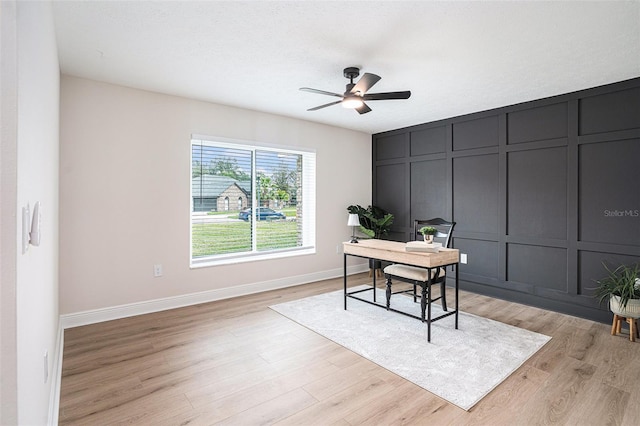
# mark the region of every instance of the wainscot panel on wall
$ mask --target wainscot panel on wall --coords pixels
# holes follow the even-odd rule
[[[446,149],[446,126],[439,126],[437,127],[429,128],[427,129],[414,131],[410,133],[410,155],[414,157],[427,154],[444,153]]]
[[[454,238],[454,246],[467,255],[468,263],[460,265],[460,269],[461,275],[472,275],[474,280],[482,282],[487,280],[491,282],[495,285],[498,284],[496,278],[499,274],[499,244],[495,241],[478,240],[462,238]]]
[[[379,144],[376,144],[374,152],[376,160],[385,160],[399,158],[405,158],[407,145],[405,142],[408,136],[407,134],[399,134],[380,138]]]
[[[498,198],[499,189],[498,158],[497,154],[463,157],[457,157],[453,159],[454,186],[453,191],[453,210],[456,223],[455,232],[470,232],[496,234],[498,230],[498,209],[499,205]]]
[[[508,144],[512,145],[527,142],[537,141],[567,137],[567,102],[556,104],[512,112],[507,115],[508,123]]]
[[[378,197],[374,197],[374,204],[394,214],[394,227],[406,227],[409,225],[408,196],[409,189],[405,183],[407,165],[403,164],[390,164],[388,165],[380,166],[376,169]],[[405,210],[400,210],[395,206],[407,206]]]
[[[593,297],[597,283],[595,277],[599,278],[603,277],[602,272],[604,265],[612,269],[621,264],[631,264],[637,261],[637,257],[612,253],[588,251],[579,251],[580,274],[579,279],[578,294],[590,297]]]
[[[581,99],[579,109],[580,135],[586,135],[606,132],[620,130],[632,129],[640,127],[640,88],[634,88],[625,90],[615,91],[594,96],[587,96]]]
[[[502,298],[606,322],[611,320],[611,313],[593,295],[597,280],[607,275],[603,263],[613,267],[640,261],[640,78],[572,93],[373,135],[373,177],[373,197],[383,203],[386,209],[400,217],[389,237],[400,241],[408,239],[408,226],[413,220],[439,216],[457,222],[452,244],[468,257],[459,269],[461,288]]]
[[[440,159],[441,160],[422,161],[411,163],[411,187],[410,185],[411,212],[414,217],[421,220],[439,217],[443,218],[446,217],[446,205],[443,203],[434,203],[433,200],[441,200],[446,199],[447,188],[446,185],[446,160]]]
[[[493,146],[498,146],[498,115],[454,123],[453,126],[453,150],[457,151],[469,149]]]
[[[566,168],[567,156],[566,147],[509,152],[507,157],[508,177],[508,235],[513,236],[529,236],[565,240],[567,236],[567,172]]]
[[[567,292],[567,256],[566,249],[519,244],[507,244],[507,279],[509,282],[529,284],[535,287],[541,287],[553,289],[563,292]]]
[[[580,230],[579,237],[581,241],[631,245],[638,245],[640,238],[640,138],[579,145],[580,193]]]

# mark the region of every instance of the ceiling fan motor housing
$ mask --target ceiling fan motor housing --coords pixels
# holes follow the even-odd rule
[[[353,79],[358,77],[360,72],[359,73],[359,68],[355,67],[348,67],[343,70],[343,74],[346,78],[350,79],[353,84]]]
[[[351,91],[354,87],[355,85],[356,84],[352,81],[359,76],[359,68],[355,67],[348,67],[343,70],[343,74],[346,78],[350,79],[350,83],[346,84],[346,89],[344,95],[346,96],[351,95]]]

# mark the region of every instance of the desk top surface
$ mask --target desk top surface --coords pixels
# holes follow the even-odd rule
[[[400,242],[376,239],[370,239],[366,240],[361,240],[357,243],[343,242],[343,252],[347,254],[400,263],[428,268],[441,266],[458,263],[459,259],[459,250],[455,249],[441,248],[439,252],[435,253],[415,252],[406,252],[405,247],[406,243]]]

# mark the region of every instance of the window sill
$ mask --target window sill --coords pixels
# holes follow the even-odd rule
[[[196,269],[200,268],[225,265],[238,264],[256,261],[260,261],[278,259],[298,256],[315,254],[316,252],[315,247],[308,247],[292,250],[285,250],[278,252],[239,254],[235,254],[223,257],[218,257],[214,259],[210,258],[204,258],[192,260],[190,266],[191,269]]]

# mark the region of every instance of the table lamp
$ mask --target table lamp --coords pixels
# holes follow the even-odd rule
[[[355,235],[355,228],[360,226],[359,218],[358,214],[349,214],[348,220],[348,224],[347,225],[352,227],[352,238],[350,242],[351,243],[358,243],[357,239]]]

